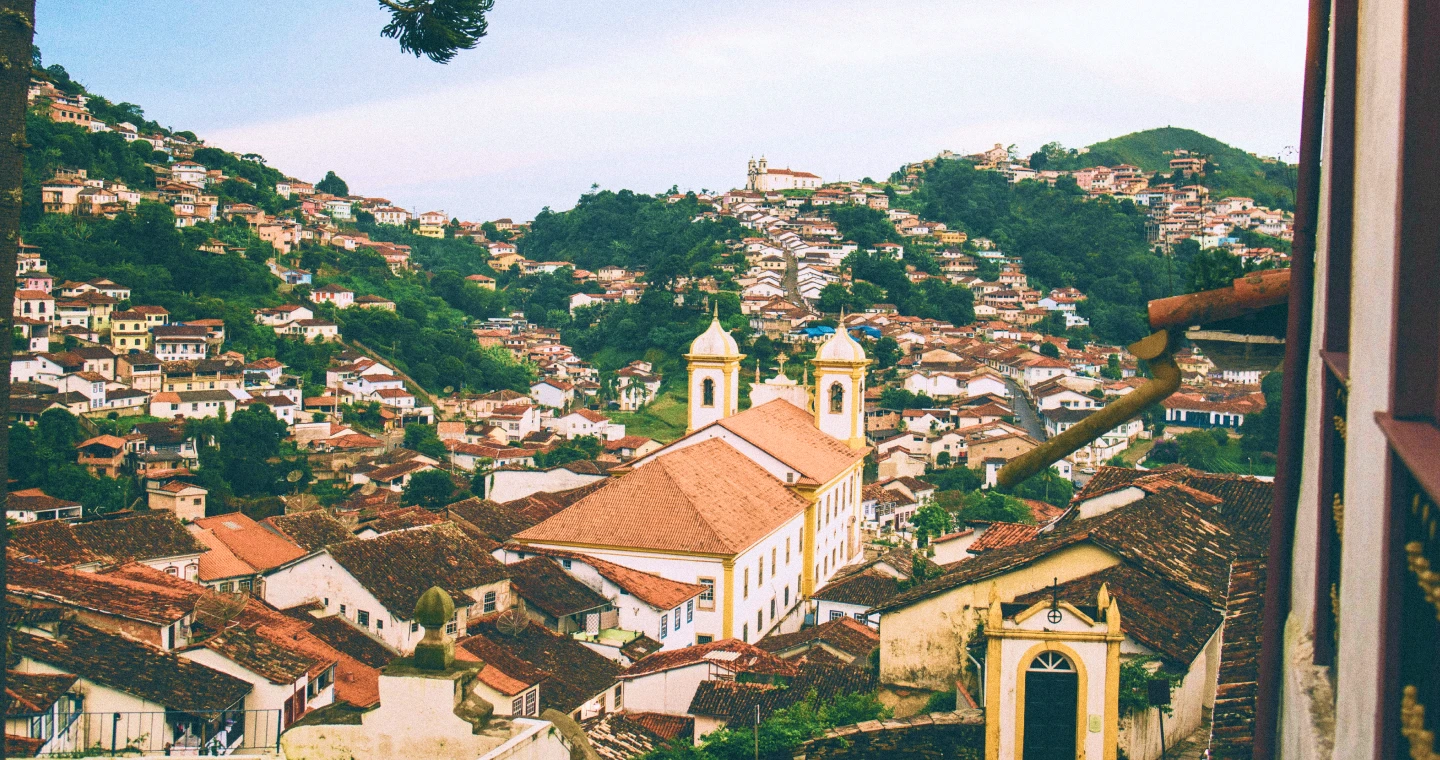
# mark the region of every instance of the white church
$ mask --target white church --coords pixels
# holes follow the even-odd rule
[[[801,189],[815,189],[821,187],[822,181],[820,177],[812,173],[787,169],[773,169],[768,167],[766,158],[763,156],[757,161],[753,158],[748,161],[746,189],[753,192],[765,192]]]
[[[671,630],[643,632],[661,640],[678,630],[682,618],[698,644],[731,637],[754,643],[784,622],[786,632],[798,629],[802,616],[790,614],[840,569],[863,556],[859,529],[863,460],[869,449],[865,441],[863,401],[868,363],[862,347],[843,329],[822,345],[813,361],[813,387],[801,385],[781,374],[751,387],[751,407],[739,410],[740,364],[745,357],[717,319],[693,343],[686,357],[689,380],[688,432],[685,436],[615,472],[618,476],[566,510],[514,536],[515,543],[581,553],[706,588],[696,602],[672,610]]]

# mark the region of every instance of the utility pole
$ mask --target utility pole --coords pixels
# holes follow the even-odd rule
[[[759,760],[759,754],[758,735],[759,727],[761,722],[760,717],[760,705],[755,705],[754,732],[754,756],[755,760]]]

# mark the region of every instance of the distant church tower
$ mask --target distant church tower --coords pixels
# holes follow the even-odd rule
[[[863,400],[865,391],[866,367],[869,363],[860,344],[850,336],[842,321],[834,335],[822,345],[812,363],[816,371],[816,380],[814,402],[817,427],[822,431],[846,443],[853,449],[860,449],[866,446]]]
[[[746,187],[747,191],[756,192],[760,191],[760,182],[759,175],[764,173],[765,160],[762,155],[762,158],[758,165],[756,161],[753,157],[749,160],[747,167],[747,180]]]
[[[696,338],[685,357],[687,364],[689,395],[687,433],[734,414],[738,412],[740,361],[746,357],[738,351],[738,344],[720,324],[717,316],[706,331]]]

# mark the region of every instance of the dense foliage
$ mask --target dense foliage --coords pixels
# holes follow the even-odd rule
[[[51,409],[42,414],[34,429],[16,422],[10,426],[7,452],[9,477],[13,479],[12,490],[40,487],[47,495],[82,503],[88,513],[105,513],[127,508],[138,495],[134,481],[128,478],[116,479],[92,476],[85,468],[77,463],[75,445],[90,437],[81,426],[80,420],[65,410]]]
[[[530,260],[571,262],[578,268],[593,270],[609,265],[645,270],[649,283],[665,286],[684,275],[702,276],[713,273],[713,266],[727,252],[721,241],[744,238],[747,232],[732,218],[694,222],[709,206],[702,206],[691,193],[675,203],[623,189],[617,193],[608,190],[584,194],[572,210],[563,212],[542,209],[519,244],[519,252]]]
[[[998,172],[976,170],[968,161],[941,161],[926,172],[924,182],[909,201],[926,217],[995,241],[1005,254],[1022,258],[1031,286],[1041,290],[1057,287],[1077,287],[1089,296],[1079,307],[1080,313],[1090,319],[1094,334],[1103,341],[1125,344],[1149,333],[1143,313],[1146,301],[1174,294],[1184,273],[1146,244],[1145,215],[1131,201],[1091,198],[1065,177],[1052,188],[1040,182],[1010,183]]]
[[[1169,162],[1175,150],[1181,149],[1206,159],[1205,173],[1192,181],[1210,188],[1214,197],[1241,196],[1253,198],[1258,205],[1274,208],[1293,209],[1296,168],[1292,165],[1262,160],[1252,154],[1190,129],[1165,127],[1128,134],[1091,145],[1086,152],[1067,151],[1053,143],[1042,150],[1047,156],[1046,169],[1076,169],[1102,165],[1131,164],[1149,172],[1169,173]]]
[[[748,760],[757,756],[765,760],[789,760],[803,743],[836,726],[850,725],[864,721],[890,718],[892,712],[870,694],[841,695],[826,701],[811,692],[803,701],[778,711],[762,721],[757,729],[740,726],[722,728],[707,735],[697,747],[689,737],[682,736],[667,746],[645,755],[645,760]]]

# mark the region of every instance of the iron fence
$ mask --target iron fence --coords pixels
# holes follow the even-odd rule
[[[42,742],[36,754],[47,757],[100,757],[134,755],[223,756],[247,750],[278,751],[280,735],[283,729],[281,710],[226,710],[222,711],[108,712],[82,712],[59,716],[52,722],[32,722],[31,737]]]

